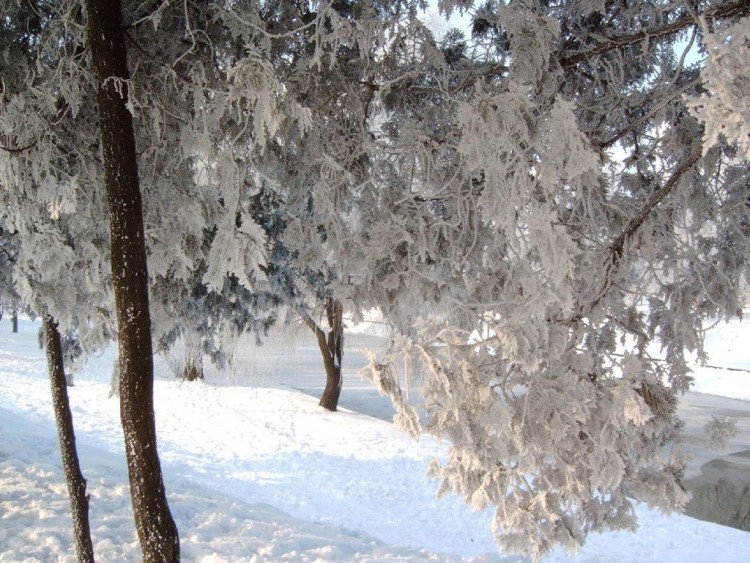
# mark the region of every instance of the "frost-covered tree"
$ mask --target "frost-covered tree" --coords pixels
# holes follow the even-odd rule
[[[729,146],[715,149],[702,160],[701,126],[688,112],[682,96],[698,91],[700,66],[688,62],[688,51],[700,42],[702,19],[715,25],[746,15],[745,3],[719,2],[692,9],[667,3],[537,2],[440,3],[444,11],[457,7],[473,11],[471,36],[452,32],[438,45],[416,16],[419,2],[316,4],[270,2],[256,12],[234,4],[224,12],[199,11],[205,30],[224,16],[255,41],[247,59],[227,49],[216,63],[233,78],[255,76],[254,89],[275,89],[293,101],[283,108],[257,97],[247,101],[282,114],[254,110],[258,119],[248,120],[247,138],[230,122],[226,130],[225,91],[196,92],[204,172],[221,186],[238,186],[235,191],[216,192],[228,212],[218,226],[212,273],[232,271],[244,288],[254,286],[247,272],[270,271],[277,262],[256,268],[258,251],[233,242],[231,232],[263,224],[252,212],[253,189],[273,189],[284,223],[283,242],[295,263],[326,274],[311,286],[339,299],[356,313],[372,305],[381,309],[401,332],[394,349],[422,361],[430,376],[425,388],[426,430],[452,439],[454,455],[444,467],[435,467],[447,490],[457,490],[476,506],[496,505],[498,538],[509,549],[539,555],[556,543],[575,548],[590,530],[633,526],[632,495],[669,508],[684,503],[678,459],[660,459],[662,447],[677,435],[676,396],[690,384],[683,352],[700,349],[701,318],[736,311],[745,263],[745,180]],[[663,345],[667,363],[663,365],[648,355],[651,341]],[[401,420],[416,430],[417,414],[402,402]],[[305,115],[302,137],[294,120],[276,121],[268,115]],[[209,45],[191,32],[189,55]],[[384,378],[390,370],[378,364],[372,371]]]
[[[452,31],[441,46],[409,11],[392,14],[379,48],[366,52],[367,77],[353,80],[347,97],[363,105],[366,120],[347,145],[361,151],[358,168],[327,144],[318,161],[324,163],[310,196],[315,221],[300,223],[291,243],[302,249],[323,247],[339,273],[337,294],[362,308],[367,304],[381,308],[402,334],[393,350],[421,360],[430,377],[424,389],[427,431],[451,439],[451,460],[434,468],[446,491],[457,491],[476,507],[497,506],[495,530],[504,548],[539,556],[558,543],[574,550],[591,530],[634,527],[633,497],[670,509],[681,507],[687,498],[680,485],[681,461],[662,454],[677,435],[676,398],[690,383],[684,353],[701,351],[702,318],[734,314],[739,308],[747,254],[747,167],[736,163],[736,152],[728,145],[703,153],[701,124],[690,115],[683,96],[700,91],[700,64],[692,63],[691,49],[700,47],[704,24],[719,27],[748,14],[746,2],[715,2],[693,8],[672,3],[576,2],[523,2],[441,2],[442,9],[470,9],[474,19],[470,37]],[[371,371],[399,396],[388,367],[374,364]],[[401,421],[412,430],[419,426],[417,413],[402,402]],[[653,344],[662,347],[666,363],[655,362]]]
[[[415,14],[422,6],[420,2],[346,2],[266,2],[262,13],[266,26],[265,39],[270,47],[269,55],[279,78],[292,96],[305,106],[310,115],[304,136],[283,130],[270,142],[266,157],[255,163],[266,183],[264,189],[273,194],[274,209],[259,220],[268,233],[272,248],[268,269],[268,279],[272,290],[301,317],[316,339],[326,372],[326,386],[320,404],[330,410],[336,410],[342,386],[343,312],[349,303],[356,318],[361,314],[360,303],[353,303],[348,287],[351,271],[339,260],[349,245],[358,245],[358,240],[348,237],[352,215],[350,191],[365,188],[370,171],[371,103],[376,91],[377,58],[405,14]]]
[[[5,4],[1,9],[0,42],[3,90],[0,94],[0,129],[2,137],[0,156],[0,180],[3,207],[2,214],[3,296],[9,295],[16,311],[20,303],[26,303],[31,311],[42,314],[54,413],[57,421],[62,460],[71,503],[74,541],[78,560],[93,561],[88,519],[88,499],[76,452],[72,417],[68,403],[62,340],[52,313],[64,319],[67,330],[76,330],[82,337],[88,350],[95,349],[109,338],[108,315],[100,309],[109,293],[98,284],[107,279],[95,271],[99,262],[91,255],[101,251],[95,237],[104,233],[92,219],[101,209],[96,205],[100,200],[94,195],[76,205],[77,176],[80,172],[78,155],[88,150],[86,144],[77,144],[89,131],[89,119],[80,119],[77,130],[72,127],[80,98],[71,104],[77,84],[66,81],[70,61],[60,54],[76,52],[76,33],[66,34],[59,26],[56,10],[66,13],[70,5],[29,2]],[[56,37],[57,52],[44,51],[44,37],[48,32]],[[74,210],[79,213],[73,221],[70,216]],[[57,86],[48,90],[49,83]]]
[[[93,72],[102,156],[103,177],[107,195],[110,238],[110,258],[118,333],[120,386],[120,412],[124,435],[135,523],[145,561],[180,561],[179,535],[168,505],[157,449],[153,394],[153,359],[148,289],[149,285],[146,260],[146,249],[133,117],[128,106],[129,97],[126,84],[130,77],[120,1],[86,0],[86,35]]]
[[[19,299],[37,313],[47,312],[59,323],[63,331],[75,330],[85,351],[98,350],[111,339],[111,328],[107,226],[100,219],[106,208],[100,193],[95,190],[82,190],[100,182],[98,164],[95,117],[89,112],[80,112],[82,106],[93,103],[93,95],[82,88],[80,69],[83,54],[80,6],[75,2],[11,3],[4,4],[2,15],[2,91],[0,95],[0,132],[3,147],[0,151],[0,176],[3,232],[13,239],[12,280]]]
[[[472,15],[472,30],[452,30],[438,43],[419,19],[422,1],[188,2],[124,2],[122,18],[131,72],[105,82],[127,105],[138,155],[156,334],[171,335],[184,319],[206,319],[200,331],[205,345],[221,326],[261,310],[280,296],[293,305],[338,301],[356,316],[371,307],[379,308],[397,330],[391,365],[381,358],[369,371],[396,398],[400,423],[415,432],[422,430],[418,411],[406,403],[393,375],[404,356],[422,364],[428,377],[424,388],[425,430],[452,441],[451,457],[433,468],[445,491],[455,490],[477,507],[496,506],[496,535],[505,549],[539,556],[556,544],[575,549],[592,530],[634,527],[633,497],[673,510],[684,503],[679,460],[664,454],[677,435],[676,399],[690,384],[684,352],[701,352],[701,320],[738,311],[748,248],[747,165],[742,161],[743,123],[706,130],[691,110],[710,121],[742,109],[742,67],[723,46],[742,39],[750,6],[745,1],[714,0],[698,3],[609,0],[439,1],[441,11],[464,10]],[[110,250],[96,217],[103,217],[102,170],[97,124],[79,109],[91,101],[93,83],[80,1],[38,2],[46,31],[42,39],[16,26],[18,2],[5,7],[3,24],[45,72],[25,72],[29,65],[5,65],[2,105],[4,226],[19,235],[23,258],[18,263],[20,293],[47,305],[61,326],[106,326],[94,316],[106,317]],[[706,88],[693,54],[703,48],[707,30],[714,38]],[[665,362],[656,362],[654,346],[661,346]],[[703,137],[720,143],[707,149]]]
[[[322,271],[299,259],[300,255],[289,247],[286,237],[288,225],[297,218],[285,210],[280,189],[264,185],[254,199],[255,218],[269,238],[269,263],[262,268],[264,291],[255,290],[266,300],[287,311],[286,322],[300,320],[312,332],[322,356],[326,379],[326,383],[319,405],[331,411],[336,411],[343,384],[342,361],[344,350],[343,305],[329,294],[333,273],[328,266]],[[318,318],[325,318],[328,325],[327,331],[323,322]]]
[[[3,88],[0,121],[5,149],[1,170],[3,188],[3,225],[18,237],[19,249],[14,275],[19,294],[32,309],[54,319],[65,331],[75,329],[85,351],[99,349],[112,337],[111,271],[106,196],[102,189],[102,161],[97,113],[81,110],[87,105],[95,105],[93,73],[88,63],[84,28],[85,8],[79,1],[38,3],[7,3],[3,5]],[[134,476],[134,509],[138,531],[162,529],[172,521],[167,512],[157,513],[158,496],[142,489],[161,481],[154,442],[143,447],[140,436],[126,430],[129,466],[146,470]],[[125,329],[119,333],[127,351],[122,354],[125,383],[121,384],[124,426],[138,425],[148,433],[149,400],[148,370],[135,374],[142,368],[134,360]],[[101,77],[113,90],[115,104],[123,104],[119,80],[126,75]],[[128,267],[137,263],[126,259],[127,268],[115,261],[117,276],[144,273]],[[144,543],[145,559],[153,558],[154,541]],[[138,362],[151,362],[150,355],[136,348]],[[141,326],[135,331],[150,344],[150,331]],[[109,164],[126,162],[105,151]],[[125,298],[125,318],[135,311]],[[168,534],[151,533],[151,539],[161,536],[169,544]],[[116,143],[127,138],[115,133]],[[138,289],[137,284],[126,284],[126,289]],[[112,123],[102,118],[105,128]],[[137,240],[126,234],[127,242]],[[134,461],[133,451],[141,457]]]
[[[154,301],[155,335],[161,345],[169,345],[178,335],[195,344],[187,346],[188,363],[196,363],[204,352],[221,364],[236,337],[245,330],[262,335],[275,320],[276,298],[269,293],[262,271],[267,262],[266,234],[257,222],[257,197],[262,184],[255,161],[266,157],[269,140],[281,130],[298,137],[306,124],[307,113],[284,92],[266,56],[268,48],[261,39],[265,25],[259,2],[204,3],[191,2],[181,5],[126,6],[127,35],[135,47],[130,52],[131,64],[140,71],[132,80],[133,106],[139,131],[148,147],[143,154],[144,207]],[[160,45],[157,55],[151,46]]]
[[[120,397],[137,527],[146,559],[178,557],[177,533],[168,512],[156,452],[151,401],[151,331],[143,251],[148,252],[153,293],[159,296],[155,325],[158,338],[204,315],[205,338],[226,335],[218,330],[223,323],[242,328],[267,322],[255,313],[267,310],[265,296],[256,297],[256,273],[266,258],[265,235],[254,220],[252,205],[259,168],[251,165],[281,128],[304,132],[309,113],[286,94],[266,56],[259,2],[156,4],[127,3],[104,10],[99,2],[40,2],[5,5],[2,20],[11,48],[4,50],[2,111],[0,115],[4,144],[2,174],[4,227],[18,233],[22,252],[15,271],[21,294],[39,311],[48,311],[64,328],[77,327],[90,350],[110,337],[112,310],[118,311],[121,354]],[[99,116],[81,109],[93,104],[96,91]],[[142,188],[145,228],[139,226]],[[124,34],[130,47],[125,60]],[[108,195],[99,187],[106,181]],[[112,285],[116,304],[111,305]]]
[[[382,118],[372,130],[377,145],[368,188],[341,199],[352,201],[363,247],[350,264],[363,284],[356,290],[371,295],[403,332],[394,349],[421,360],[430,377],[424,388],[425,430],[451,440],[451,459],[432,468],[444,492],[455,491],[476,507],[496,506],[495,533],[504,548],[538,557],[556,544],[576,549],[591,530],[635,527],[632,498],[678,510],[688,498],[680,485],[681,462],[664,447],[677,438],[676,400],[690,384],[684,353],[701,351],[702,319],[738,312],[748,250],[747,166],[731,162],[737,154],[727,145],[703,153],[701,124],[690,115],[683,96],[699,92],[701,64],[691,63],[691,49],[700,47],[704,26],[723,27],[750,11],[745,2],[708,2],[698,6],[664,2],[509,2],[441,2],[442,9],[470,9],[474,21],[470,36],[450,32],[441,46],[416,22],[410,22],[382,55],[385,64],[374,102]],[[419,426],[416,412],[403,405],[401,419],[410,430]],[[375,364],[370,373],[392,387],[391,369]],[[654,346],[661,347],[665,363],[656,361]]]

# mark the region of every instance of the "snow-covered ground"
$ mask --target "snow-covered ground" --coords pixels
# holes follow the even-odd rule
[[[246,342],[236,353],[232,371],[208,370],[206,383],[184,383],[173,380],[168,361],[158,360],[155,393],[159,445],[170,505],[179,527],[184,561],[519,561],[499,553],[489,531],[490,513],[474,513],[455,497],[435,499],[436,483],[425,476],[428,461],[445,453],[445,445],[427,437],[415,442],[391,427],[388,403],[355,375],[362,360],[355,349],[361,345],[378,345],[375,339],[350,334],[345,359],[348,369],[340,413],[330,413],[319,408],[313,394],[322,389],[321,363],[313,341],[302,334],[260,348]],[[21,318],[19,334],[11,334],[9,322],[0,324],[0,561],[74,561],[67,494],[61,468],[44,356],[37,343],[38,324]],[[83,472],[88,480],[94,548],[99,561],[140,561],[140,553],[132,521],[117,399],[108,397],[114,350],[92,360],[69,390]],[[679,515],[666,516],[639,505],[640,531],[593,535],[574,561],[738,562],[748,560],[750,534]],[[692,472],[714,454],[704,447],[699,429],[715,408],[739,420],[740,433],[729,448],[750,449],[750,373],[697,369],[696,391],[741,399],[736,401],[691,393],[687,414],[688,446],[695,454]],[[710,364],[734,367],[750,367],[749,331],[741,324],[717,326]],[[568,561],[567,554],[555,551],[547,561]]]

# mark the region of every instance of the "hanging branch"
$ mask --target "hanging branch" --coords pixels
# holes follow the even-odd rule
[[[679,164],[665,185],[660,189],[653,193],[637,215],[631,219],[627,226],[609,247],[606,267],[601,289],[585,309],[581,309],[569,322],[576,323],[589,314],[601,301],[607,293],[612,284],[612,280],[619,266],[627,245],[636,235],[652,212],[673,190],[686,173],[698,160],[701,154],[701,146],[697,145],[683,162]]]
[[[630,222],[627,227],[615,240],[610,246],[610,251],[612,268],[616,267],[624,252],[625,244],[632,239],[642,226],[655,207],[670,193],[685,174],[700,158],[702,146],[698,145],[690,154],[675,170],[665,185],[654,193],[641,210]]]

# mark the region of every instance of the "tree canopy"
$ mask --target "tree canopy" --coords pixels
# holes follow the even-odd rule
[[[538,557],[557,544],[575,550],[591,531],[635,527],[633,498],[671,510],[683,507],[676,399],[691,385],[685,354],[702,354],[702,321],[739,314],[744,300],[750,235],[748,69],[750,5],[742,0],[572,0],[438,1],[442,14],[467,13],[472,24],[437,37],[422,22],[425,1],[316,1],[122,2],[130,78],[111,78],[126,97],[134,121],[156,335],[167,338],[189,318],[220,348],[224,326],[263,331],[279,302],[306,307],[306,297],[339,299],[356,318],[375,307],[391,322],[395,334],[389,356],[374,359],[367,372],[396,400],[399,424],[413,433],[428,432],[451,440],[451,458],[432,468],[444,492],[455,491],[477,507],[496,506],[495,533],[503,549]],[[33,308],[47,307],[63,329],[76,328],[93,349],[112,335],[112,297],[101,147],[96,117],[85,109],[96,95],[81,0],[13,0],[0,9],[0,172],[2,232],[15,236],[13,271],[18,295]],[[428,374],[419,407],[404,402],[395,369],[406,358]]]

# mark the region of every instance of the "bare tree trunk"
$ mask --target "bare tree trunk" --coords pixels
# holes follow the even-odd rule
[[[18,319],[17,310],[13,309],[11,320],[12,324],[12,333],[18,333]]]
[[[179,562],[180,550],[178,532],[168,506],[157,448],[153,395],[153,357],[141,196],[139,187],[135,140],[132,117],[127,108],[127,65],[120,0],[86,0],[88,45],[95,73],[105,180],[108,199],[111,243],[111,263],[118,327],[120,370],[120,405],[135,522],[145,562]]]
[[[200,345],[200,339],[197,333],[190,327],[183,332],[184,348],[184,357],[183,380],[188,381],[204,380],[203,365],[203,357]]]
[[[73,423],[67,391],[67,384],[64,369],[61,339],[56,322],[46,313],[43,320],[43,329],[52,395],[52,402],[57,424],[62,461],[70,500],[77,560],[82,563],[94,561],[94,557],[89,522],[89,498],[86,492],[86,481],[81,472],[76,447]]]
[[[319,405],[331,411],[336,411],[343,383],[342,372],[343,343],[344,339],[343,330],[343,305],[337,300],[328,297],[325,304],[325,311],[330,331],[326,334],[307,314],[303,314],[303,320],[316,336],[319,348],[323,357],[326,374],[326,385],[322,396],[320,400]]]

